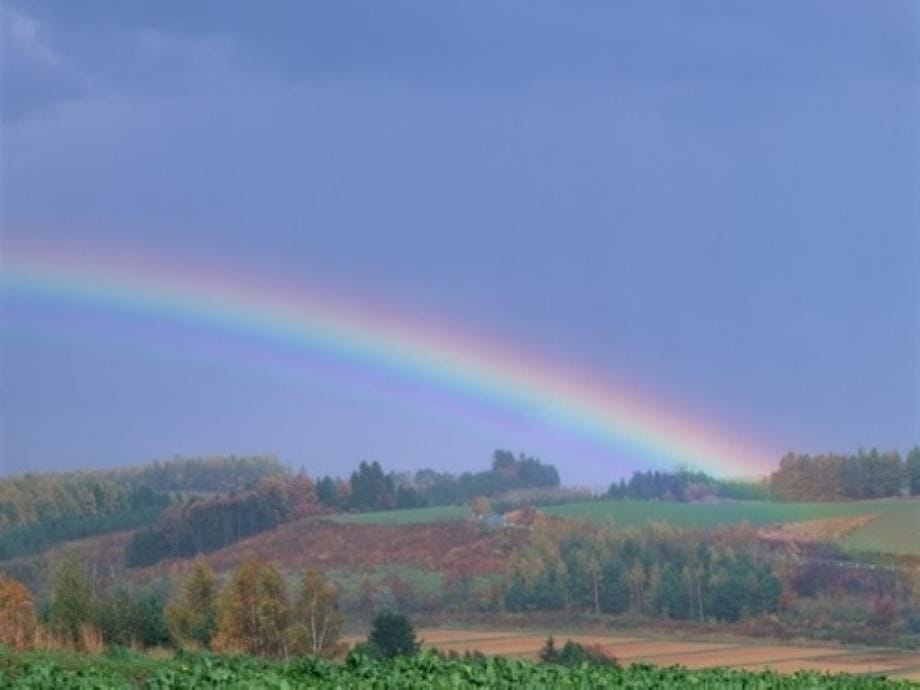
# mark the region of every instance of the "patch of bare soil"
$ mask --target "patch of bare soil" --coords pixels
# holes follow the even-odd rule
[[[864,527],[879,516],[873,514],[858,516],[820,519],[771,525],[761,528],[758,533],[762,538],[775,541],[807,543],[838,541],[855,531]]]
[[[346,524],[320,520],[305,520],[285,525],[203,556],[217,573],[231,571],[247,555],[256,555],[269,559],[283,569],[299,570],[310,567],[322,570],[371,568],[378,565],[407,564],[447,573],[460,572],[469,576],[488,574],[503,571],[511,551],[527,536],[510,531],[483,532],[477,525],[466,522],[440,522],[424,524],[387,525]],[[171,575],[184,571],[189,561],[169,561],[138,571],[137,576],[144,579],[163,574]]]
[[[768,668],[784,673],[807,670],[861,674],[878,674],[907,679],[916,679],[920,674],[920,655],[906,651],[883,649],[871,651],[834,646],[767,645],[741,639],[724,642],[701,642],[592,634],[586,635],[560,632],[553,634],[558,646],[567,639],[601,648],[604,652],[627,664],[640,661],[665,666],[678,664],[689,668],[724,667],[754,669]],[[466,629],[423,629],[417,634],[427,646],[435,646],[445,651],[478,651],[487,655],[520,657],[536,659],[546,639],[546,633]]]

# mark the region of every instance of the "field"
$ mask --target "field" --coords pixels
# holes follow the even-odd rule
[[[95,688],[147,688],[151,690],[180,690],[207,687],[236,688],[269,688],[289,690],[296,688],[398,688],[455,689],[468,687],[553,689],[562,688],[627,687],[636,690],[685,687],[714,688],[750,688],[786,690],[813,689],[882,690],[917,686],[906,680],[886,680],[873,676],[829,675],[811,671],[785,676],[774,672],[724,669],[693,670],[637,664],[622,669],[590,666],[567,667],[537,664],[521,659],[492,658],[484,660],[442,659],[430,653],[386,662],[357,657],[344,664],[306,659],[278,662],[241,657],[186,655],[157,659],[127,652],[113,656],[30,653],[16,655],[0,650],[0,686],[23,690],[54,688],[80,690]]]
[[[770,669],[784,673],[806,671],[873,675],[882,674],[888,677],[920,681],[920,653],[913,651],[811,645],[807,646],[785,645],[734,638],[724,641],[659,639],[637,635],[620,635],[612,636],[577,633],[568,634],[558,631],[553,634],[559,646],[567,638],[587,645],[598,646],[622,664],[649,663],[664,667],[678,665],[691,669],[723,667],[755,671]],[[548,633],[534,632],[462,629],[429,629],[418,632],[425,645],[463,653],[475,650],[487,655],[536,660]]]
[[[471,513],[466,506],[435,506],[437,507],[420,508],[364,513],[339,514],[329,517],[332,521],[349,524],[394,524],[392,525],[426,523],[440,521],[454,521],[467,519]]]
[[[744,522],[760,525],[873,515],[872,519],[840,540],[843,545],[855,549],[906,555],[920,555],[920,498],[907,499],[883,499],[830,503],[739,502],[731,503],[686,503],[631,501],[593,501],[561,504],[542,508],[543,512],[560,517],[598,521],[611,520],[618,527],[632,527],[659,521],[679,526],[707,528]],[[395,525],[464,520],[469,517],[469,510],[461,505],[334,516],[334,520],[341,523]]]

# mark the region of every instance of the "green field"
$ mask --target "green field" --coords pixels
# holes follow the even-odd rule
[[[853,549],[912,555],[920,555],[920,499],[888,499],[829,503],[736,502],[732,503],[687,503],[632,501],[592,501],[549,506],[541,509],[547,514],[568,518],[598,521],[611,520],[618,527],[634,527],[658,521],[678,526],[707,528],[744,522],[756,525],[864,515],[878,515],[872,523],[848,536],[843,543]],[[463,505],[339,515],[329,518],[339,522],[357,524],[407,524],[432,522],[442,520],[461,520],[469,518],[469,510]]]
[[[877,520],[848,536],[844,544],[855,549],[920,555],[920,499],[878,499],[873,500],[832,503],[796,503],[760,502],[716,503],[712,504],[626,501],[600,501],[566,504],[545,508],[546,513],[562,517],[597,521],[612,520],[615,525],[622,527],[636,526],[656,521],[678,526],[706,528],[743,522],[756,525],[864,515],[878,515]]]
[[[888,681],[881,678],[801,672],[791,676],[773,673],[722,669],[688,671],[679,667],[661,668],[639,664],[624,669],[584,665],[569,667],[498,658],[477,661],[440,659],[429,651],[413,658],[402,657],[391,661],[376,661],[357,656],[342,664],[310,659],[275,662],[242,657],[224,657],[200,654],[184,655],[156,660],[129,651],[115,656],[36,653],[14,654],[0,650],[0,686],[25,690],[53,688],[81,690],[93,688],[148,688],[152,690],[207,688],[272,688],[280,690],[299,688],[402,688],[453,689],[472,687],[553,689],[564,688],[627,687],[635,690],[690,687],[709,688],[807,689],[846,689],[860,690],[917,687],[906,681]]]
[[[328,518],[337,522],[355,524],[402,524],[425,523],[447,520],[452,521],[468,519],[470,512],[466,506],[437,506],[435,507],[421,508],[363,513],[352,513],[335,515]]]

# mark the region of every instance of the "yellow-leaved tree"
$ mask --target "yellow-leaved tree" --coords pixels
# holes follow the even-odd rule
[[[279,657],[287,656],[288,651],[286,634],[290,619],[290,608],[283,579],[278,571],[270,562],[252,556],[241,563],[222,592],[220,598],[217,634],[213,641],[213,648],[218,651],[229,652],[241,652],[255,655]]]
[[[209,648],[217,628],[217,598],[218,590],[215,576],[211,568],[203,558],[198,558],[183,583],[178,600],[168,605],[166,609],[166,619],[170,632],[175,640],[184,647]]]
[[[332,658],[340,652],[339,638],[344,619],[340,611],[338,593],[335,585],[324,578],[318,571],[310,569],[306,572],[302,582],[300,594],[294,609],[294,621],[288,633],[289,648],[293,652]]]

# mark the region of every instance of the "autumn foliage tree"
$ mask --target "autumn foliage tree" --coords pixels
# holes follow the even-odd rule
[[[315,570],[306,571],[302,582],[300,594],[293,610],[294,622],[288,633],[289,646],[291,650],[309,655],[331,657],[336,655],[339,650],[338,640],[344,620],[340,611],[338,592],[336,587]]]
[[[36,618],[32,595],[28,588],[19,581],[0,575],[0,645],[8,646],[15,650],[23,650],[29,647],[32,643],[36,628]]]
[[[182,586],[181,593],[177,601],[167,606],[166,617],[170,632],[177,643],[183,646],[209,648],[217,628],[217,583],[213,572],[205,560],[200,558],[196,560]]]
[[[217,633],[212,644],[215,650],[227,652],[241,652],[249,654],[274,657],[286,656],[288,652],[286,634],[290,619],[290,608],[283,579],[277,569],[270,563],[259,558],[251,557],[241,563],[224,589],[220,598]]]
[[[93,601],[90,587],[77,556],[73,551],[65,556],[56,573],[49,617],[49,621],[53,630],[65,640],[76,645],[80,644],[81,628],[91,622]]]

